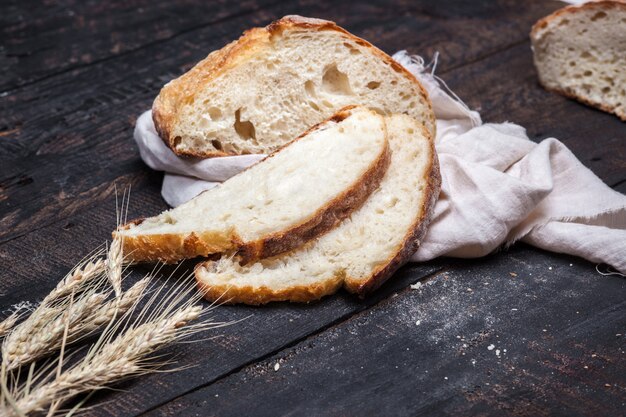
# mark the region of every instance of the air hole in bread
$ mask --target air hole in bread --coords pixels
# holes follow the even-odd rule
[[[173,147],[176,148],[179,146],[182,140],[182,138],[181,136],[177,136],[173,138],[172,143]]]
[[[314,82],[310,80],[307,80],[304,85],[305,86],[305,90],[308,95],[313,98],[317,97],[316,93],[315,86]]]
[[[387,114],[381,109],[376,107],[375,107],[370,107],[370,109],[383,116]]]
[[[222,150],[222,145],[220,141],[216,139],[215,139],[211,141],[212,146],[217,150]]]
[[[584,71],[583,75],[586,76],[590,76],[594,73],[591,72],[593,71],[588,70]]]
[[[602,93],[606,93],[605,94],[610,92],[611,88],[607,86],[607,87],[602,88]]]
[[[415,130],[414,132],[414,129],[410,128],[408,130],[407,128],[407,133],[410,134],[414,134]]]
[[[325,92],[336,95],[349,95],[353,94],[350,85],[349,77],[338,69],[336,64],[333,64],[325,69],[322,79],[322,88]]]
[[[591,21],[595,21],[599,19],[605,18],[607,15],[607,13],[603,11],[599,11],[591,17]]]
[[[235,113],[235,122],[233,126],[235,130],[239,137],[243,139],[248,140],[252,139],[252,140],[256,141],[255,127],[252,122],[248,121],[241,121],[241,109],[237,109]]]
[[[563,19],[559,24],[558,26],[566,26],[569,22],[569,20],[567,19]]]
[[[309,101],[308,103],[310,107],[319,112],[320,111],[321,111],[318,105],[312,101]]]
[[[168,214],[165,214],[163,217],[163,223],[169,224],[173,225],[177,223],[177,220],[172,217]]]
[[[571,66],[576,66],[576,62],[574,61],[572,61],[568,64]]]
[[[344,42],[343,44],[349,51],[351,55],[355,55],[360,54],[360,51],[352,45],[350,43]]]
[[[221,119],[222,117],[222,110],[216,107],[210,107],[208,110],[209,115],[212,121],[217,121]]]
[[[367,88],[373,90],[377,89],[380,85],[381,83],[377,81],[371,81],[367,84]]]

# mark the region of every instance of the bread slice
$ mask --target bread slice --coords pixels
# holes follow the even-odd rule
[[[215,188],[206,191],[185,204],[148,219],[132,222],[118,229],[116,235],[123,238],[125,251],[133,261],[157,261],[172,262],[187,258],[234,250],[246,261],[274,255],[292,249],[329,230],[362,204],[378,186],[389,164],[389,149],[384,118],[376,113],[362,107],[352,107],[340,111],[330,119],[312,128],[290,144]]]
[[[269,153],[279,148],[310,126],[322,121],[344,106],[354,104],[366,105],[382,114],[405,113],[414,117],[433,134],[435,129],[435,119],[427,94],[415,77],[384,53],[367,42],[354,36],[330,21],[293,16],[287,16],[263,28],[255,28],[248,31],[238,40],[211,54],[188,72],[164,86],[153,105],[153,116],[156,128],[167,145],[177,154],[202,157],[208,157],[254,153]]]
[[[584,4],[580,6],[568,6],[538,21],[532,28],[531,37],[534,54],[534,61],[537,68],[541,84],[546,88],[618,116],[621,120],[626,121],[626,1],[599,1]]]
[[[308,302],[334,292],[343,285],[350,292],[363,295],[375,289],[385,281],[404,263],[417,248],[424,234],[440,189],[440,177],[438,163],[432,138],[419,122],[406,115],[394,115],[386,118],[387,129],[392,153],[390,166],[378,189],[369,198],[362,207],[333,230],[299,249],[243,266],[238,263],[236,257],[223,257],[216,261],[207,261],[198,265],[195,271],[198,286],[207,299],[256,305],[274,301]]]

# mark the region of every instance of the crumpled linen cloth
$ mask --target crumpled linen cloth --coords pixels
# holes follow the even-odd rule
[[[551,137],[537,144],[529,140],[523,127],[511,123],[483,124],[478,113],[470,110],[432,74],[426,71],[421,57],[411,57],[403,50],[392,57],[419,78],[430,95],[437,121],[436,146],[441,166],[442,188],[428,232],[410,261],[419,262],[442,256],[465,258],[481,257],[519,240],[550,251],[575,255],[596,263],[605,263],[626,274],[626,197],[607,186],[578,160],[563,143]],[[221,182],[264,157],[264,155],[251,155],[206,159],[179,158],[157,136],[149,110],[138,118],[134,134],[142,159],[153,169],[166,172],[162,188],[162,196],[169,205],[176,206]]]

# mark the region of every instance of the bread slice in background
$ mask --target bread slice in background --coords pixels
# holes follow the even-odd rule
[[[346,105],[359,104],[372,108],[382,114],[405,113],[414,117],[433,135],[435,128],[435,119],[427,94],[415,77],[384,53],[369,43],[352,35],[332,22],[296,16],[286,16],[264,28],[256,28],[246,31],[240,39],[211,54],[188,72],[164,86],[153,105],[153,118],[158,132],[167,145],[177,154],[204,157],[257,153],[271,153],[311,126],[322,121]]]
[[[373,190],[377,188],[389,164],[389,149],[384,118],[376,113],[362,107],[351,107],[340,111],[328,120],[312,128],[288,145],[217,187],[206,191],[185,204],[154,217],[126,224],[114,233],[123,238],[124,252],[134,261],[159,261],[170,262],[227,251],[237,251],[243,259],[250,260],[274,255],[292,249],[329,230],[362,204]]]
[[[538,21],[533,27],[530,35],[534,54],[534,60],[541,84],[546,88],[618,116],[622,120],[626,121],[626,1],[599,1],[584,4],[580,6],[568,6]]]
[[[377,288],[391,276],[415,251],[424,235],[440,190],[440,175],[433,140],[421,123],[404,114],[385,117],[391,151],[391,163],[379,187],[369,198],[362,207],[334,229],[303,247],[287,253],[241,266],[236,257],[224,257],[217,261],[207,261],[198,265],[195,271],[198,286],[207,299],[233,303],[262,304],[274,301],[308,302],[334,292],[342,286],[351,292],[363,295]]]

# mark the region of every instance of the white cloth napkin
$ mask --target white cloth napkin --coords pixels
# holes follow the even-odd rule
[[[597,263],[606,263],[626,274],[626,197],[610,188],[579,162],[566,146],[553,137],[538,144],[530,141],[522,127],[511,123],[482,124],[479,113],[470,110],[436,77],[425,70],[422,59],[400,51],[392,57],[418,77],[429,93],[437,119],[436,145],[441,165],[442,189],[430,227],[419,249],[410,259],[416,262],[429,260],[441,256],[468,258],[480,257],[519,240],[550,251],[576,255]],[[177,157],[157,136],[149,110],[137,119],[134,136],[142,158],[151,168],[166,172],[162,189],[163,198],[173,207],[181,204],[261,159],[264,155],[248,155],[200,160]]]

